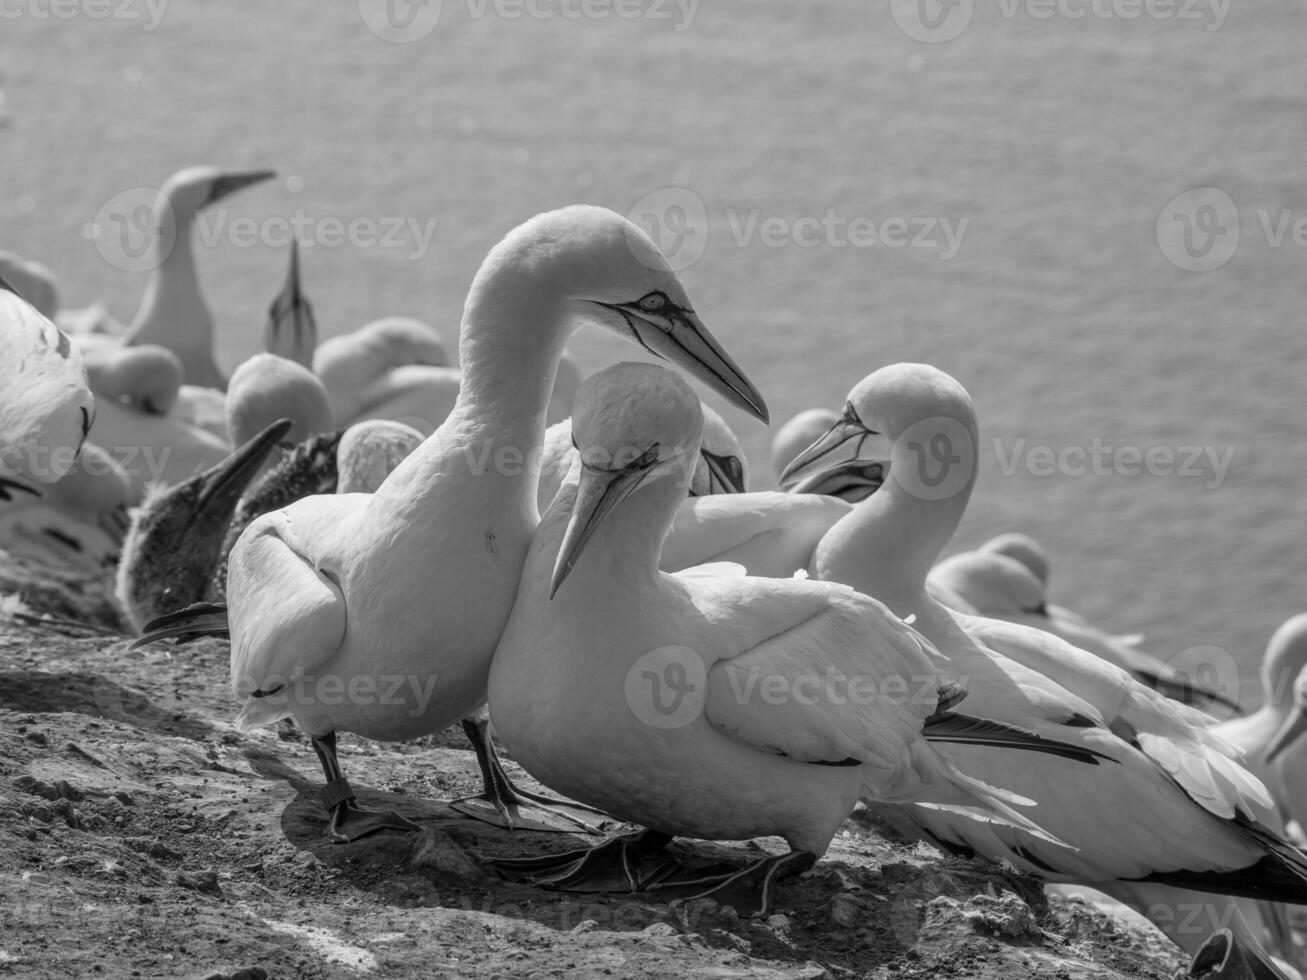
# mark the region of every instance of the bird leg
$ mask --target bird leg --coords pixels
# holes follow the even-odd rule
[[[674,871],[678,865],[675,859],[659,853],[672,839],[669,835],[646,829],[637,832],[614,837],[593,847],[537,857],[493,860],[487,863],[507,879],[559,890],[582,892],[635,892],[645,890]],[[646,867],[652,857],[652,867]]]
[[[334,843],[347,843],[376,832],[384,830],[415,832],[422,828],[393,812],[376,812],[363,810],[355,805],[355,793],[341,771],[337,757],[335,732],[311,737],[313,747],[323,768],[327,784],[319,795],[330,816],[328,835]]]
[[[768,857],[737,871],[719,874],[703,874],[699,877],[654,883],[647,889],[652,892],[690,900],[713,899],[722,906],[731,905],[740,916],[767,915],[772,908],[776,882],[805,873],[816,863],[818,855],[805,851],[792,851],[784,855]]]
[[[527,791],[514,785],[503,768],[488,735],[488,720],[469,718],[462,721],[462,727],[476,754],[483,782],[483,791],[480,795],[461,798],[450,803],[452,808],[470,817],[511,831],[520,827],[535,831],[600,834],[603,824],[610,821],[609,816],[591,808]],[[598,827],[570,814],[566,810],[588,812],[602,818]]]

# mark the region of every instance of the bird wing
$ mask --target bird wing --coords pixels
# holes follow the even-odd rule
[[[678,509],[674,524],[662,548],[660,567],[667,572],[714,561],[732,561],[743,565],[751,576],[786,577],[808,566],[818,542],[830,527],[848,513],[852,506],[837,498],[811,494],[791,494],[769,491],[688,498]]]
[[[232,688],[238,700],[255,699],[278,691],[298,676],[318,674],[338,650],[345,636],[347,612],[339,574],[330,556],[336,531],[349,526],[356,497],[314,496],[255,520],[238,540],[229,557],[227,594],[232,645]],[[260,716],[251,703],[241,717],[252,725],[274,719]],[[275,718],[291,713],[283,709]]]
[[[936,710],[942,676],[925,652],[925,642],[880,603],[843,586],[799,580],[733,578],[712,583],[720,600],[706,617],[735,645],[708,668],[704,717],[721,732],[762,750],[810,763],[839,764],[862,763],[889,775],[906,764],[926,718]]]
[[[1130,674],[1049,633],[1023,625],[979,617],[956,616],[969,636],[987,648],[1038,672],[1092,704],[1118,736],[1135,745],[1164,770],[1193,799],[1216,816],[1232,819],[1237,809],[1253,819],[1265,819],[1273,804],[1263,784],[1237,762],[1242,754],[1212,730],[1215,718],[1172,700],[1133,679]]]

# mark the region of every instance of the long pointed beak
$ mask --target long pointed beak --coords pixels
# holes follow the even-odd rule
[[[859,459],[859,455],[865,440],[878,434],[868,429],[857,420],[846,415],[840,419],[806,449],[790,462],[780,476],[779,484],[782,489],[791,489],[801,480]]]
[[[850,459],[833,465],[825,469],[814,471],[784,488],[791,493],[808,493],[837,497],[855,505],[874,494],[884,483],[886,464],[881,460]]]
[[[1307,731],[1307,713],[1301,705],[1295,705],[1289,717],[1269,742],[1264,753],[1263,760],[1267,765],[1298,741]]]
[[[757,418],[765,424],[769,424],[769,413],[761,394],[711,334],[693,311],[676,309],[665,314],[666,323],[647,318],[629,307],[617,307],[626,315],[641,344],[657,355],[679,366],[720,394],[723,398]]]
[[[211,204],[228,196],[244,188],[277,177],[276,170],[264,170],[225,173],[213,180],[205,205]]]
[[[265,350],[287,358],[311,369],[317,341],[316,319],[311,305],[302,292],[299,268],[299,245],[297,240],[292,240],[287,278],[281,291],[274,299],[269,308],[267,326],[265,332]],[[283,338],[283,331],[289,326],[290,338]]]
[[[701,449],[700,454],[709,472],[710,492],[715,494],[738,493],[746,492],[743,469],[739,462],[732,457],[724,456]]]
[[[235,504],[272,449],[280,442],[293,425],[290,419],[282,419],[270,425],[248,441],[224,460],[207,470],[201,477],[202,487],[197,503],[197,512]]]
[[[570,520],[561,544],[551,580],[549,598],[553,598],[559,587],[571,572],[593,533],[611,512],[638,487],[648,470],[634,467],[618,470],[605,470],[582,465],[580,480]]]

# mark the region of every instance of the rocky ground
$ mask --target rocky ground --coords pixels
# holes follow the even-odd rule
[[[810,978],[965,977],[1061,980],[1172,977],[1183,959],[1158,933],[1078,899],[1046,898],[1036,881],[989,865],[946,858],[930,848],[892,842],[854,818],[811,874],[782,889],[776,914],[752,921],[711,903],[667,903],[647,895],[574,895],[506,883],[482,866],[482,857],[532,853],[580,844],[566,834],[505,833],[456,814],[444,802],[478,788],[474,755],[454,732],[416,744],[378,744],[343,735],[339,754],[365,805],[392,808],[423,825],[419,835],[380,835],[341,847],[324,842],[318,766],[308,741],[290,725],[243,735],[231,728],[227,643],[215,640],[129,652],[121,635],[57,623],[64,618],[112,631],[117,623],[102,585],[38,574],[0,558],[0,671],[0,977],[375,978],[420,976]],[[760,846],[678,841],[681,856],[742,862]]]

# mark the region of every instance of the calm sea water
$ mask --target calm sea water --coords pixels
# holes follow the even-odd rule
[[[1128,2],[976,5],[967,23],[941,21],[942,44],[913,39],[915,4],[751,4],[727,0],[649,7],[641,17],[570,18],[580,4],[538,0],[535,16],[510,17],[512,4],[444,0],[435,30],[411,44],[383,43],[366,29],[358,2],[166,6],[156,28],[143,0],[136,19],[6,20],[0,244],[42,259],[58,270],[70,306],[101,298],[121,318],[132,315],[145,277],[114,267],[88,234],[108,201],[191,163],[276,165],[285,180],[232,200],[223,221],[245,216],[277,234],[277,221],[298,215],[314,246],[303,254],[307,288],[328,335],[392,312],[424,317],[453,335],[466,286],[486,248],[530,213],[578,200],[654,212],[690,243],[682,276],[704,319],[764,391],[778,420],[810,405],[838,406],[851,383],[885,362],[927,360],[957,375],[977,400],[985,470],[956,546],[967,547],[1000,530],[1023,529],[1042,539],[1055,557],[1053,596],[1117,630],[1147,632],[1151,650],[1184,659],[1194,647],[1220,647],[1233,659],[1226,678],[1247,704],[1258,700],[1253,674],[1265,640],[1282,619],[1307,607],[1303,306],[1306,241],[1292,229],[1306,214],[1307,10],[1286,0],[1176,5],[1173,17],[1131,16]],[[199,260],[227,366],[258,348],[264,311],[282,277],[284,253],[213,224]],[[573,346],[589,369],[632,354],[630,347],[587,332]],[[1188,272],[1172,261],[1186,228],[1198,264],[1220,260],[1236,225],[1239,245],[1218,269]],[[728,413],[766,486],[766,431]],[[329,220],[378,222],[375,240],[333,245]],[[1199,186],[1219,189],[1238,210],[1233,224],[1219,197],[1170,201]],[[1120,450],[1125,465],[1097,475],[1087,465]],[[922,244],[893,247],[898,218]],[[1133,454],[1152,451],[1152,472],[1134,472]],[[1046,473],[1058,453],[1071,465]]]

